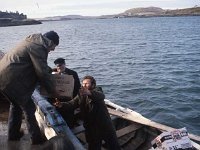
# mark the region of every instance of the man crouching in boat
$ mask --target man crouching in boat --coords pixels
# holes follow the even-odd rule
[[[105,95],[104,95],[102,90],[100,87],[96,87],[96,83],[95,79],[91,76],[85,76],[83,79],[82,83],[82,87],[79,92],[79,93],[75,98],[68,102],[56,102],[55,105],[57,107],[65,107],[69,109],[74,108],[72,109],[80,108],[81,114],[84,122],[85,132],[86,139],[88,143],[88,149],[91,150],[101,150],[102,142],[103,139],[106,143],[106,147],[111,150],[120,150],[120,147],[117,138],[116,133],[106,106],[104,101]]]
[[[27,126],[29,132],[31,137],[32,144],[42,144],[44,141],[41,135],[40,130],[35,117],[35,105],[31,97],[32,94],[35,89],[39,81],[44,86],[49,93],[53,93],[51,95],[57,97],[57,95],[53,81],[51,78],[50,70],[47,64],[47,56],[50,51],[54,51],[55,47],[59,44],[59,37],[57,33],[53,31],[51,31],[44,34],[33,34],[29,36],[24,40],[15,48],[3,56],[0,62],[0,90],[3,94],[10,102],[10,109],[8,121],[8,141],[19,141],[24,133],[20,130],[22,122],[22,112],[24,113]]]

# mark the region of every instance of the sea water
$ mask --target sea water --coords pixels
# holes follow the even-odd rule
[[[75,20],[58,21],[44,22],[40,25],[36,25],[9,27],[0,27],[0,37],[1,43],[0,50],[6,52],[14,46],[28,35],[34,33],[44,33],[50,30],[58,32],[60,39],[60,43],[54,52],[51,52],[48,58],[49,66],[54,67],[53,61],[58,57],[62,57],[66,59],[66,66],[76,71],[79,75],[80,79],[86,75],[91,75],[95,77],[98,85],[102,86],[107,99],[125,107],[128,107],[139,112],[146,117],[155,121],[177,128],[186,127],[189,132],[200,135],[200,16],[192,16],[190,17],[161,17],[143,18],[109,19]]]

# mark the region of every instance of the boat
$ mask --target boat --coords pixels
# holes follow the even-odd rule
[[[146,118],[140,114],[128,108],[122,107],[114,103],[109,100],[105,99],[105,103],[111,116],[111,118],[116,129],[116,133],[121,147],[124,150],[154,150],[155,147],[157,147],[155,140],[158,136],[164,133],[175,131],[177,131],[177,129],[158,123]],[[39,91],[35,90],[32,96],[37,108],[35,115],[41,129],[48,140],[52,138],[60,135],[64,135],[70,142],[73,146],[75,150],[82,150],[87,149],[87,143],[84,134],[85,130],[83,126],[83,121],[77,119],[76,124],[73,128],[69,128],[67,124],[62,117],[56,110],[55,107],[50,104],[46,98],[40,95]],[[191,142],[192,148],[186,148],[189,149],[195,149],[200,150],[200,136],[192,134],[188,134],[186,130],[183,134],[189,137],[189,142]],[[102,149],[106,149],[104,142],[102,145]],[[77,111],[74,115],[78,115],[81,112]],[[176,147],[171,149],[172,150],[176,150]]]
[[[200,150],[200,136],[192,134],[187,133],[185,129],[180,130],[158,123],[146,118],[139,113],[128,108],[122,107],[114,103],[107,99],[105,99],[105,102],[113,123],[116,129],[116,132],[118,139],[120,145],[123,150],[153,150],[157,148],[161,143],[157,143],[158,137],[165,133],[171,132],[175,132],[175,133],[179,131],[183,137],[189,138],[188,142],[185,149],[190,150]],[[42,132],[48,141],[56,137],[60,136],[65,138],[64,142],[67,140],[67,143],[59,143],[61,145],[69,144],[71,146],[76,150],[86,150],[88,146],[84,135],[85,131],[83,125],[83,121],[79,119],[76,120],[76,124],[73,128],[69,128],[69,127],[60,114],[56,111],[55,107],[51,105],[48,101],[46,97],[42,96],[38,90],[36,89],[33,94],[32,97],[37,108],[35,115],[40,128]],[[33,149],[33,147],[30,147],[30,143],[26,142],[28,138],[26,137],[18,143],[7,143],[5,141],[5,135],[0,140],[0,146],[6,149],[28,149]],[[0,102],[5,99],[0,93]],[[180,149],[175,146],[170,148],[170,150]],[[35,149],[41,149],[45,148],[45,144],[44,147],[35,147]],[[105,145],[103,142],[102,150],[106,149]],[[56,146],[52,149],[62,150]],[[80,111],[76,111],[75,115],[79,115]],[[3,53],[0,53],[0,60],[3,56]],[[5,130],[2,123],[0,125],[5,132]],[[165,137],[169,138],[166,141],[170,139],[171,135]],[[179,137],[174,139],[178,141],[178,138],[182,137],[178,136]],[[6,106],[5,109],[9,109]],[[180,131],[185,131],[181,133]],[[165,142],[164,140],[160,142]],[[4,140],[4,143],[1,141]],[[48,146],[48,142],[46,145]]]

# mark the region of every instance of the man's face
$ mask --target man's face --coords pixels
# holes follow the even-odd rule
[[[48,48],[48,52],[56,50],[55,49],[56,46],[58,46],[54,44]]]
[[[82,86],[87,89],[89,90],[93,89],[92,88],[91,80],[89,79],[84,79],[82,82]]]
[[[65,70],[65,64],[57,64],[56,66],[58,74],[59,73],[63,73]]]

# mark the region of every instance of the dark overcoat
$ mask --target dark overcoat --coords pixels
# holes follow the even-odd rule
[[[5,55],[0,62],[0,90],[6,93],[10,98],[15,99],[18,104],[25,104],[32,94],[37,84],[40,82],[47,90],[50,93],[55,91],[54,83],[52,79],[51,75],[49,72],[49,68],[47,64],[48,50],[48,48],[52,46],[52,41],[41,35],[43,34],[34,34],[29,36],[17,46],[13,49],[7,53]]]
[[[64,102],[62,106],[66,108],[64,109],[75,109],[79,107],[81,111],[82,116],[84,121],[84,126],[86,130],[86,137],[88,142],[97,140],[98,139],[104,139],[104,137],[111,135],[115,136],[115,129],[112,123],[111,119],[104,101],[105,96],[102,90],[99,86],[91,91],[91,96],[84,97],[79,95],[78,94],[75,98],[68,102]]]

